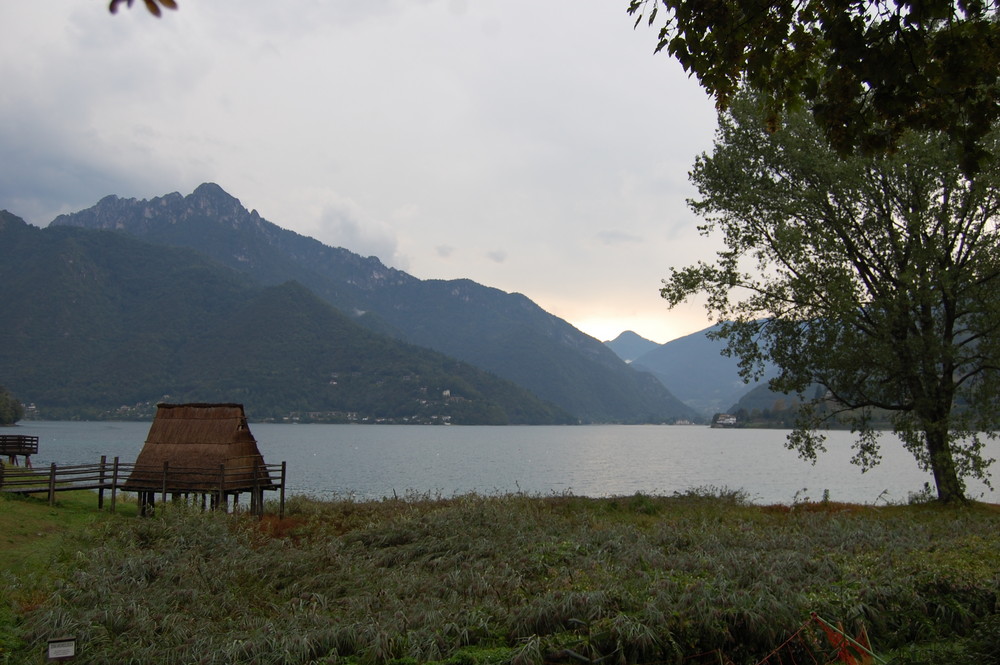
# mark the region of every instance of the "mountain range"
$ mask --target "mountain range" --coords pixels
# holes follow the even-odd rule
[[[236,401],[247,404],[257,419],[277,419],[288,415],[334,422],[454,422],[476,424],[575,422],[572,416],[506,381],[441,354],[372,334],[295,282],[264,287],[189,250],[151,245],[122,234],[67,228],[37,229],[12,216],[0,213],[0,279],[6,286],[4,327],[0,334],[0,360],[5,384],[21,399],[35,404],[43,418],[134,416],[144,403],[149,413],[156,401]]]
[[[678,398],[704,416],[725,412],[734,413],[743,408],[758,408],[762,402],[772,402],[783,397],[768,390],[765,382],[776,374],[775,368],[767,367],[759,383],[746,384],[740,376],[738,359],[725,355],[725,342],[711,337],[717,325],[660,345],[629,330],[605,344],[630,363],[632,367],[652,374]],[[748,398],[752,400],[752,404],[743,403]]]
[[[144,201],[108,196],[89,209],[56,218],[46,229],[33,228],[9,212],[0,216],[0,277],[11,295],[0,340],[0,362],[7,373],[0,381],[21,398],[47,408],[99,410],[171,396],[188,400],[245,402],[250,412],[276,417],[284,413],[318,413],[330,418],[367,418],[398,422],[425,422],[433,416],[452,422],[527,423],[576,422],[666,422],[697,417],[697,411],[676,398],[656,377],[624,362],[611,349],[523,297],[465,280],[422,280],[346,249],[330,247],[265,220],[216,185],[207,182],[185,197],[176,193]]]

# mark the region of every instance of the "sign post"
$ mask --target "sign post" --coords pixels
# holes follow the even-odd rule
[[[61,637],[48,640],[47,656],[49,661],[65,661],[75,658],[76,654],[76,637]]]

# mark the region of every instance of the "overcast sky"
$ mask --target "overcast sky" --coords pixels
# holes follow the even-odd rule
[[[44,227],[58,214],[90,207],[106,194],[147,199],[176,191],[186,195],[202,182],[215,182],[273,223],[382,261],[424,279],[464,278],[523,295],[602,341],[628,329],[661,343],[709,325],[699,304],[668,310],[657,291],[669,268],[712,257],[714,244],[700,236],[684,199],[695,194],[686,177],[696,155],[710,149],[716,119],[711,101],[667,54],[654,55],[655,29],[634,27],[623,0],[179,0],[180,10],[154,19],[141,5],[109,15],[106,0],[4,0],[0,5],[0,207]]]

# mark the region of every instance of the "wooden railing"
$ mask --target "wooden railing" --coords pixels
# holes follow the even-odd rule
[[[286,463],[229,468],[221,464],[216,468],[181,467],[164,464],[160,467],[140,466],[130,463],[121,463],[117,457],[109,462],[103,455],[99,464],[77,465],[58,465],[53,463],[46,469],[23,468],[0,463],[0,492],[27,494],[46,493],[50,504],[54,504],[57,491],[96,490],[98,494],[98,509],[104,509],[104,493],[110,490],[111,512],[115,512],[117,493],[123,491],[138,492],[143,505],[151,505],[156,494],[160,494],[163,501],[180,496],[198,495],[212,497],[213,507],[227,506],[227,497],[234,496],[234,506],[242,492],[251,492],[251,510],[256,514],[263,514],[263,491],[278,491],[280,495],[280,517],[284,515]]]
[[[38,453],[38,443],[39,439],[37,436],[19,435],[0,435],[0,456],[8,456],[10,464],[15,464],[17,455],[24,456],[26,460],[26,466],[31,467],[30,456]]]

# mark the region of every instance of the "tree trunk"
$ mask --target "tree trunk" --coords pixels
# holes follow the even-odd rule
[[[939,501],[943,503],[963,503],[967,500],[964,493],[964,484],[958,476],[953,457],[947,430],[934,427],[925,429],[926,441],[931,467],[935,482]]]

